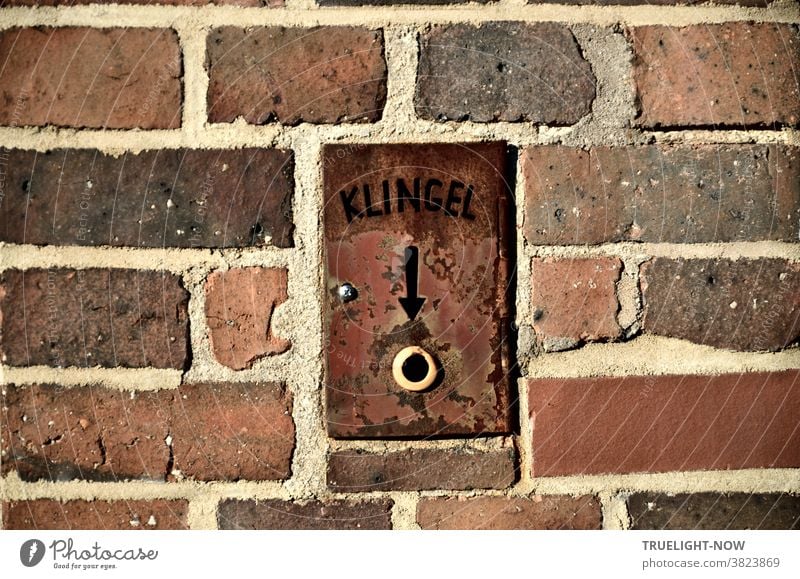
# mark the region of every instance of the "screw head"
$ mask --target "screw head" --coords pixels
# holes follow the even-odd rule
[[[352,284],[348,283],[344,283],[339,287],[338,292],[339,297],[342,302],[346,303],[352,301],[356,299],[358,295],[358,291]]]

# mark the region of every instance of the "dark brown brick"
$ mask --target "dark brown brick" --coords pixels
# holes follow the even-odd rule
[[[265,356],[276,355],[287,351],[291,345],[289,341],[274,334],[271,328],[272,315],[276,307],[287,300],[288,273],[286,269],[275,269],[252,267],[231,269],[210,274],[205,285],[206,301],[205,308],[212,350],[217,360],[222,364],[236,370],[248,368],[257,360]]]
[[[602,340],[613,340],[619,337],[622,331],[617,321],[617,314],[620,308],[615,286],[621,276],[622,264],[619,258],[597,257],[568,259],[548,258],[534,258],[531,265],[533,325],[539,345],[546,351],[562,350],[574,347],[583,342]]]
[[[774,468],[795,468],[800,466],[800,431],[797,427],[797,417],[800,412],[800,370],[773,373],[731,374],[716,376],[647,376],[562,379],[539,379],[529,381],[530,411],[533,424],[533,473],[536,477],[585,474]]]
[[[631,528],[652,530],[661,529],[708,529],[712,530],[737,529],[762,529],[785,530],[800,528],[800,497],[786,494],[762,494],[738,493],[734,494],[704,493],[669,495],[658,493],[638,493],[629,497],[627,502],[631,521]]]
[[[417,521],[422,529],[449,530],[472,530],[575,529],[601,529],[602,517],[599,501],[593,496],[572,497],[566,496],[535,496],[531,498],[485,497],[464,499],[460,498],[424,498],[417,505]]]
[[[435,27],[420,37],[420,62],[418,67],[415,106],[418,115],[426,119],[486,122],[497,121],[528,121],[558,125],[573,124],[590,111],[595,94],[595,78],[572,33],[566,26],[554,23],[537,23],[491,22],[479,25],[459,24]]]
[[[800,38],[797,26],[787,24],[734,22],[721,24],[705,24],[685,27],[649,26],[636,27],[630,30],[634,53],[634,78],[640,110],[638,123],[646,127],[719,126],[769,126],[779,124],[796,125],[800,119],[800,86],[795,66],[800,59]]]
[[[210,122],[231,122],[240,116],[252,124],[263,124],[276,120],[282,124],[293,125],[303,122],[317,123],[372,122],[380,119],[386,97],[386,65],[383,55],[383,31],[356,27],[321,27],[308,29],[276,27],[246,29],[223,27],[211,31],[207,44],[207,66],[209,73],[208,108]]]
[[[323,502],[319,501],[290,501],[272,500],[260,501],[244,500],[225,500],[218,506],[218,525],[220,529],[252,530],[259,529],[284,529],[330,530],[335,529],[348,530],[365,529],[384,530],[391,529],[391,511],[393,502],[388,499],[362,502],[338,501]]]
[[[542,245],[594,244],[623,241],[688,243],[767,240],[797,241],[800,221],[800,148],[777,145],[726,145],[595,147],[588,150],[559,146],[537,146],[526,149],[523,154],[526,195],[525,235],[530,243]]]
[[[179,276],[164,272],[111,269],[68,270],[64,269],[34,269],[25,271],[10,270],[0,274],[0,298],[2,354],[5,363],[12,366],[32,365],[94,367],[150,367],[183,369],[188,359],[188,293],[182,286]]]
[[[800,263],[779,259],[736,260],[720,259],[687,259],[655,258],[641,266],[641,282],[644,307],[642,326],[646,332],[683,339],[720,348],[749,351],[774,351],[787,347],[800,337]]]
[[[3,439],[3,473],[15,471],[24,481],[76,479],[107,481],[142,479],[165,481],[187,476],[199,480],[271,480],[288,478],[294,443],[294,428],[291,416],[291,398],[279,385],[240,383],[182,385],[178,390],[128,392],[90,386],[69,388],[51,385],[7,386],[3,401],[6,435]]]
[[[378,454],[350,451],[335,452],[329,456],[327,478],[329,488],[339,492],[358,492],[396,490],[426,490],[430,489],[463,490],[486,488],[504,489],[513,483],[516,477],[515,452],[511,447],[506,449],[486,452],[469,449],[414,449]]]
[[[120,28],[36,28],[11,28],[0,33],[0,54],[4,54],[4,64],[0,72],[0,124],[14,126],[40,126],[49,125],[84,128],[120,128],[173,129],[181,126],[181,55],[177,33],[172,29]]]
[[[102,245],[136,247],[243,247],[270,244],[285,248],[292,245],[293,158],[291,152],[269,149],[215,150],[180,150],[144,151],[115,157],[93,150],[57,150],[45,153],[23,150],[8,151],[0,161],[5,174],[0,186],[4,201],[0,210],[0,241],[41,245]]]
[[[71,500],[64,502],[47,499],[28,501],[3,502],[3,529],[48,530],[147,530],[188,529],[187,515],[188,509],[188,502],[184,500],[138,500],[96,501]]]

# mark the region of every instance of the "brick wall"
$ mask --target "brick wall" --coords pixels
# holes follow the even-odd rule
[[[719,0],[715,6],[688,1],[501,0],[476,3],[373,0],[178,0],[122,2],[1,0],[0,18],[0,336],[2,355],[2,524],[4,528],[423,528],[797,528],[800,524],[800,48],[800,7],[792,0]],[[516,207],[515,348],[510,434],[341,441],[326,435],[323,318],[323,146],[334,144],[495,142],[506,141],[512,152]]]

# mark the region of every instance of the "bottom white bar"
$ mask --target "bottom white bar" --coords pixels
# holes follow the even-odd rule
[[[0,568],[4,577],[74,577],[87,575],[118,578],[165,577],[222,577],[238,570],[258,572],[263,577],[322,577],[329,579],[362,577],[416,579],[431,577],[501,577],[572,576],[657,577],[674,576],[780,578],[800,576],[800,534],[790,531],[529,531],[460,532],[368,531],[73,531],[0,531]]]

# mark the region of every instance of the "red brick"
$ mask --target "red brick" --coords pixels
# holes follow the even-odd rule
[[[578,258],[574,259],[534,258],[532,262],[532,301],[533,323],[538,343],[547,351],[568,349],[582,342],[617,339],[620,335],[621,329],[615,317],[620,308],[616,292],[616,282],[621,278],[622,262],[616,258]]]
[[[23,480],[65,480],[76,479],[108,481],[142,479],[165,481],[181,476],[204,480],[271,480],[288,478],[294,443],[294,428],[291,416],[291,398],[281,386],[271,384],[223,383],[182,385],[178,390],[130,392],[88,386],[69,388],[51,385],[7,386],[4,398],[4,421],[7,433],[3,440],[3,472],[16,471]]]
[[[636,27],[630,30],[634,53],[634,78],[640,110],[638,123],[646,127],[699,126],[709,125],[734,126],[769,126],[777,124],[796,125],[800,119],[800,86],[795,68],[800,58],[800,38],[795,24],[733,22],[721,24],[705,24],[685,27],[649,26]]]
[[[417,505],[417,521],[422,529],[447,530],[509,530],[542,529],[550,530],[561,529],[601,529],[602,517],[599,501],[593,496],[570,497],[566,496],[536,496],[529,498],[494,497],[458,498],[424,498]]]
[[[181,55],[177,33],[172,29],[118,28],[38,28],[15,28],[0,32],[0,54],[4,55],[4,65],[0,71],[0,98],[4,104],[0,109],[0,124],[14,126],[40,126],[49,125],[84,128],[120,128],[173,129],[181,126]]]
[[[365,529],[382,530],[392,529],[391,512],[393,501],[386,499],[360,502],[344,501],[323,502],[314,500],[306,501],[292,501],[270,500],[263,501],[241,500],[225,500],[218,506],[218,525],[220,529],[236,529],[240,530],[271,529],[293,530],[291,529],[328,530],[334,529],[349,530]]]
[[[211,31],[207,43],[207,66],[209,74],[208,105],[210,122],[231,122],[241,116],[250,124],[263,124],[276,120],[282,124],[293,125],[303,122],[317,123],[372,122],[380,119],[386,98],[386,65],[383,55],[383,31],[357,27],[319,27],[310,29],[275,27],[246,29],[223,27]]]
[[[526,0],[530,4],[552,4],[550,3],[573,5],[689,5],[706,4],[709,0]],[[776,0],[714,0],[714,4],[723,5],[734,5],[764,7]]]
[[[291,414],[293,397],[281,386],[270,384],[224,383],[203,385],[184,385],[179,391],[180,396],[173,396],[172,421],[170,428],[174,458],[174,467],[184,475],[199,480],[275,480],[286,479],[290,476],[295,432]]]
[[[506,449],[486,452],[469,449],[410,449],[401,451],[376,454],[354,451],[335,452],[329,456],[327,478],[329,488],[339,492],[357,492],[395,490],[425,490],[429,489],[466,490],[484,488],[504,489],[513,483],[516,477],[515,450],[511,447]]]
[[[139,500],[95,501],[73,500],[63,502],[47,499],[26,501],[12,501],[3,503],[3,529],[32,530],[148,530],[188,529],[187,515],[188,509],[188,502],[184,500],[155,500],[149,501]]]
[[[644,306],[642,326],[646,332],[683,339],[720,348],[750,351],[779,350],[793,344],[800,336],[800,263],[779,259],[736,260],[720,259],[687,259],[655,258],[641,266],[641,283]]]
[[[210,150],[171,149],[113,156],[90,149],[53,151],[42,153],[26,150],[9,150],[0,161],[5,177],[0,183],[4,198],[0,213],[0,241],[41,245],[103,245],[137,247],[242,247],[270,244],[285,248],[292,245],[293,158],[291,152],[272,149]]]
[[[725,145],[594,147],[588,150],[559,146],[536,146],[527,148],[522,154],[526,189],[524,233],[530,243],[541,245],[593,244],[626,241],[688,243],[768,240],[797,241],[800,218],[800,148],[777,145]]]
[[[433,5],[463,4],[469,2],[474,2],[480,4],[485,4],[494,2],[498,0],[316,0],[317,4],[321,6],[359,6],[363,5],[378,6],[409,5],[424,5],[428,6]]]
[[[631,528],[652,530],[665,529],[710,530],[759,529],[787,530],[800,528],[800,497],[795,495],[777,494],[743,493],[725,494],[708,493],[669,495],[661,493],[640,493],[630,496],[627,501],[631,522]]]
[[[529,381],[530,411],[533,424],[533,473],[536,477],[586,474],[800,467],[800,432],[797,428],[797,417],[800,413],[800,370],[791,370],[774,373],[731,374],[716,376],[642,376],[613,378],[539,379]]]
[[[34,269],[24,271],[11,269],[0,274],[0,298],[2,354],[4,363],[13,366],[33,365],[95,367],[150,367],[183,369],[188,360],[188,293],[182,286],[179,276],[163,272],[122,269],[95,269],[79,270],[57,269]]]
[[[0,0],[0,6],[61,6],[95,4],[101,5],[108,4],[119,4],[142,5],[158,4],[182,6],[200,6],[212,4],[217,5],[248,7],[279,7],[285,4],[285,0]]]
[[[572,33],[566,26],[554,23],[487,22],[480,25],[458,24],[435,27],[421,35],[415,103],[417,114],[424,119],[485,122],[498,121],[528,121],[560,125],[573,124],[590,112],[595,93],[595,78]]]
[[[217,361],[235,370],[247,369],[260,358],[286,352],[292,344],[287,340],[274,335],[271,329],[271,322],[274,309],[287,300],[287,270],[253,267],[214,272],[208,277],[205,288],[206,296],[206,315],[212,349]]]

